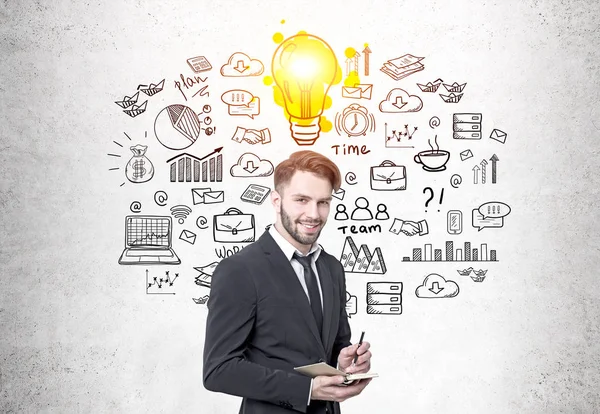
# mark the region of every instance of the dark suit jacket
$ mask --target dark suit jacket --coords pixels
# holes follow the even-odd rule
[[[213,273],[209,300],[204,351],[203,380],[206,389],[244,397],[239,413],[252,414],[289,414],[295,412],[340,414],[339,403],[314,401],[307,406],[311,379],[294,371],[294,367],[325,361],[335,367],[340,350],[350,344],[351,333],[345,309],[346,291],[343,267],[337,259],[322,250],[316,263],[323,294],[323,331],[319,333],[306,295],[290,263],[267,230],[256,242],[220,262]]]

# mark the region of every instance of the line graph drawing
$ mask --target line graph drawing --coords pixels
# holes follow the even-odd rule
[[[165,277],[159,277],[153,276],[151,281],[149,280],[148,269],[146,269],[146,294],[176,294],[169,288],[172,288],[176,279],[179,277],[179,273],[175,273],[175,277],[171,278],[169,271],[165,271]]]

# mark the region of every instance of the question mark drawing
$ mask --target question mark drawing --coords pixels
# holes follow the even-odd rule
[[[425,187],[423,190],[423,194],[425,194],[428,189],[430,193],[430,197],[426,200],[425,204],[425,208],[427,208],[430,202],[434,197],[434,192],[432,188],[430,187]],[[440,202],[439,200],[440,205],[442,204],[443,200],[444,192],[444,188],[442,188],[440,196]],[[424,211],[427,212],[427,210]],[[439,209],[438,212],[440,211]]]

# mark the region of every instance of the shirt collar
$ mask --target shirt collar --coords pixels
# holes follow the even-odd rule
[[[269,232],[288,260],[290,262],[293,256],[296,251],[300,256],[304,255],[299,251],[288,241],[280,234],[274,224],[269,227]],[[307,255],[307,256],[313,253],[313,262],[317,260],[322,250],[321,246],[316,242],[312,246]]]

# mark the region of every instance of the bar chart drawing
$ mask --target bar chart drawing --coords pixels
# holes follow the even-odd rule
[[[201,158],[195,156],[187,153],[183,153],[172,158],[166,161],[170,166],[170,182],[221,182],[223,174],[223,163],[221,151],[222,147],[216,149],[211,153]]]
[[[488,249],[487,243],[482,243],[479,248],[472,248],[471,242],[465,242],[463,248],[454,248],[454,241],[445,241],[445,258],[442,257],[442,249],[434,249],[432,244],[425,244],[423,248],[413,248],[412,257],[406,256],[402,258],[402,262],[498,262],[496,249]]]

